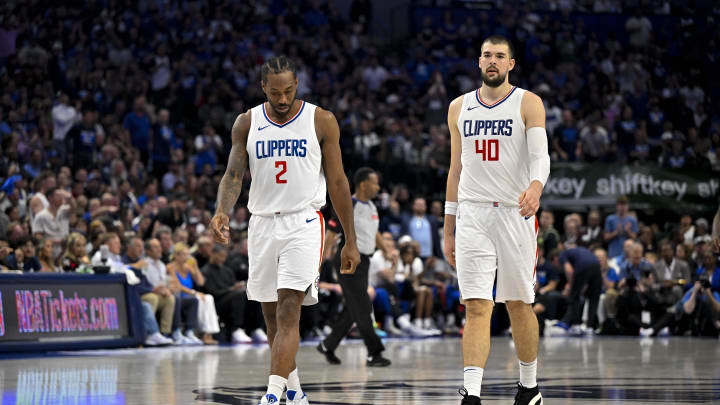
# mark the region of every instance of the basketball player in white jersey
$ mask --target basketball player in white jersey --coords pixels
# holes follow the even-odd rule
[[[483,82],[479,89],[455,99],[449,106],[448,120],[451,136],[451,164],[447,182],[444,250],[447,258],[457,269],[461,294],[466,306],[466,324],[463,337],[464,373],[463,405],[479,405],[482,377],[490,349],[490,323],[493,306],[493,284],[497,280],[495,301],[505,303],[511,320],[512,334],[520,364],[520,381],[514,403],[539,405],[543,401],[536,382],[538,343],[538,323],[531,306],[534,300],[535,266],[537,258],[537,220],[535,216],[543,188],[549,174],[550,160],[548,155],[544,108],[541,99],[535,94],[511,85],[508,80],[508,74],[515,64],[512,47],[507,39],[493,35],[483,42],[479,61]]]
[[[301,390],[295,358],[299,343],[299,322],[301,305],[317,304],[319,270],[322,258],[325,222],[319,209],[325,205],[326,183],[334,207],[345,231],[346,243],[341,254],[341,273],[353,273],[360,259],[357,247],[349,185],[343,169],[339,144],[339,128],[333,113],[295,98],[298,83],[295,64],[285,56],[270,58],[261,68],[261,84],[268,101],[238,116],[232,128],[232,145],[226,171],[219,186],[216,211],[210,226],[218,242],[229,244],[229,216],[242,190],[242,181],[248,163],[252,177],[248,206],[252,216],[249,223],[248,243],[249,259],[249,278],[246,285],[248,298],[261,302],[271,353],[271,367],[268,387],[259,404],[276,404],[287,387],[287,404],[306,405],[309,399]]]

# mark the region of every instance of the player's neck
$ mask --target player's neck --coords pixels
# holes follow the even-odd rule
[[[266,112],[271,119],[276,122],[282,124],[286,122],[297,114],[302,105],[301,99],[294,99],[293,103],[287,113],[282,115],[278,115],[277,111],[271,106],[269,102],[266,102],[265,108]]]
[[[483,84],[480,89],[480,95],[483,102],[491,104],[503,97],[509,92],[512,86],[508,81],[506,81],[498,87],[493,87]]]

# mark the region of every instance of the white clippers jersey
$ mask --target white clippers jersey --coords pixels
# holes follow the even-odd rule
[[[459,182],[458,201],[489,202],[498,202],[504,205],[517,206],[519,197],[530,185],[528,149],[524,123],[521,114],[521,104],[525,90],[513,86],[507,95],[491,105],[483,102],[480,97],[479,89],[464,95],[462,107],[457,124],[462,141],[461,161],[462,169]]]
[[[300,100],[302,104],[296,115],[284,124],[273,122],[267,114],[264,103],[251,109],[251,125],[246,145],[249,158],[249,165],[252,178],[248,206],[250,213],[258,215],[269,215],[299,211],[308,208],[319,209],[326,204],[326,184],[322,166],[322,155],[315,129],[314,118],[316,106]]]

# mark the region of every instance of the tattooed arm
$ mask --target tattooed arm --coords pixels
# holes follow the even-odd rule
[[[242,191],[242,182],[248,163],[248,156],[246,146],[251,120],[250,111],[239,115],[234,124],[232,130],[232,145],[228,160],[226,171],[219,185],[216,206],[216,211],[210,225],[215,241],[225,244],[229,244],[229,216],[238,198]]]

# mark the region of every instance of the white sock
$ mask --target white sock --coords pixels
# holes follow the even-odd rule
[[[297,391],[298,393],[302,392],[302,391],[299,378],[298,369],[296,368],[289,374],[287,382],[287,387],[288,391],[293,390],[293,391]]]
[[[536,359],[530,363],[525,363],[519,360],[520,370],[520,382],[524,388],[533,388],[537,386],[536,378],[537,370],[537,359]]]
[[[429,329],[433,327],[432,326],[431,319],[429,318],[424,318],[423,321],[423,326],[425,329]]]
[[[268,389],[266,394],[273,394],[277,398],[279,402],[287,384],[288,380],[280,376],[276,375],[270,375],[269,380]]]
[[[467,391],[469,395],[473,396],[480,397],[482,379],[483,377],[484,369],[476,366],[470,366],[464,368],[464,387]]]

